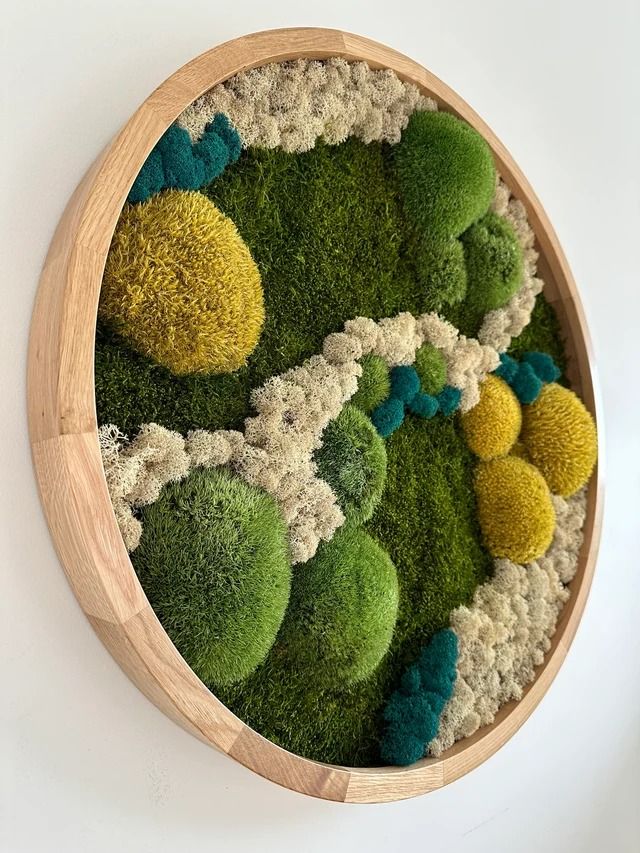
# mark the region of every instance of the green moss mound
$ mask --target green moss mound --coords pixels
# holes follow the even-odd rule
[[[430,344],[425,344],[417,350],[414,366],[420,380],[422,392],[431,395],[437,395],[445,387],[447,374],[445,360],[442,354],[437,348]]]
[[[518,360],[528,352],[537,351],[545,352],[551,356],[559,369],[564,375],[566,368],[566,357],[562,332],[558,318],[552,305],[541,294],[537,298],[531,317],[531,321],[521,334],[510,343],[509,354]]]
[[[338,503],[348,521],[358,524],[369,519],[380,499],[385,484],[387,459],[385,445],[370,419],[354,405],[346,405],[335,420],[331,421],[324,431],[322,447],[314,454],[319,476],[329,483],[337,497]]]
[[[435,418],[428,422],[410,415],[387,442],[387,479],[381,502],[365,529],[388,553],[397,570],[399,586],[398,616],[389,652],[369,679],[341,690],[331,690],[314,683],[306,667],[290,667],[281,633],[263,665],[241,686],[216,691],[219,698],[252,727],[281,746],[308,757],[327,762],[359,766],[373,766],[380,763],[378,746],[382,725],[382,708],[406,668],[414,662],[435,631],[448,626],[451,609],[470,600],[477,585],[488,576],[493,563],[481,544],[475,513],[473,482],[474,459],[465,442],[456,419]],[[295,572],[305,572],[305,565],[297,567]]]
[[[433,241],[443,241],[460,235],[487,211],[491,202],[495,185],[495,169],[491,152],[485,140],[465,122],[446,112],[425,112],[413,113],[395,151],[395,161],[400,189],[407,214],[414,225],[423,235]]]
[[[425,295],[438,311],[445,306],[456,304],[463,300],[467,291],[467,272],[462,244],[457,240],[451,240],[433,243],[428,240],[418,241],[416,252],[416,265],[418,279],[425,291]]]
[[[395,568],[388,555],[363,529],[348,526],[337,531],[330,542],[321,544],[316,555],[294,573],[290,602],[280,636],[281,644],[292,670],[304,671],[310,683],[339,690],[367,679],[380,663],[389,648],[397,615],[398,601],[398,582]]]
[[[274,641],[283,618],[289,597],[291,572],[287,556],[286,527],[276,504],[270,496],[222,470],[195,471],[186,480],[166,486],[157,502],[142,510],[143,532],[139,547],[132,553],[132,561],[155,612],[180,652],[201,679],[216,685],[230,684],[246,678],[265,658]]]
[[[358,382],[358,389],[351,399],[351,404],[369,414],[389,396],[390,390],[390,382],[389,369],[384,359],[374,354],[368,354],[361,359],[362,375]]]
[[[464,248],[464,254],[467,271],[469,301],[478,311],[484,313],[502,307],[518,289],[522,281],[523,263],[522,250],[515,233],[509,221],[490,211],[462,235],[461,241]]]

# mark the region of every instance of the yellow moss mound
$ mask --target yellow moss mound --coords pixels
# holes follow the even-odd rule
[[[476,471],[475,488],[478,506],[478,516],[487,549],[494,557],[507,558],[516,563],[523,564],[539,558],[547,549],[552,541],[555,525],[555,515],[549,489],[543,477],[535,467],[520,458],[508,456],[480,463]]]
[[[531,461],[538,467],[552,492],[565,497],[572,495],[587,482],[592,472],[597,456],[597,441],[595,425],[593,419],[579,398],[571,391],[553,382],[544,387],[538,398],[533,404],[524,407],[522,437]]]
[[[263,296],[259,271],[233,222],[221,213],[209,199],[197,192],[170,191],[154,196],[144,204],[126,206],[121,215],[107,259],[98,313],[113,326],[130,345],[176,374],[230,372],[242,366],[258,341],[264,319]]]
[[[522,413],[520,403],[508,384],[496,376],[488,375],[480,388],[480,399],[476,406],[461,416],[463,429],[468,446],[481,459],[486,460],[505,455],[510,451],[518,438],[522,421]]]

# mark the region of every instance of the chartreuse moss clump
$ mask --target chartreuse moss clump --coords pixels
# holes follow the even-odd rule
[[[422,391],[427,394],[432,395],[437,395],[444,387],[447,375],[445,359],[440,350],[428,343],[417,349],[414,366],[419,377]]]
[[[323,432],[321,448],[315,452],[314,459],[317,465],[318,475],[332,487],[340,507],[348,521],[358,524],[369,519],[380,499],[385,484],[387,458],[385,444],[370,419],[354,405],[346,405],[337,418],[330,422]]]
[[[459,236],[487,211],[493,196],[495,184],[495,169],[491,152],[487,143],[471,126],[449,113],[424,111],[413,113],[399,143],[395,149],[395,162],[400,190],[407,215],[415,228],[434,243],[446,241]]]
[[[396,621],[398,605],[398,581],[395,568],[388,555],[363,529],[348,525],[336,532],[329,542],[321,544],[315,556],[294,573],[290,604],[280,632],[280,650],[287,658],[291,669],[304,672],[310,684],[341,690],[350,685],[362,682],[370,676],[388,651]]]
[[[289,597],[291,574],[287,553],[287,533],[285,523],[272,497],[221,469],[195,471],[185,480],[165,486],[157,501],[142,510],[143,531],[140,544],[132,555],[132,561],[151,604],[179,651],[200,678],[210,684],[227,685],[240,681],[252,673],[265,658],[274,641],[283,618]]]
[[[379,741],[382,730],[382,710],[406,668],[415,662],[423,647],[437,630],[448,627],[450,610],[471,600],[476,586],[487,578],[492,568],[492,559],[482,546],[473,490],[473,472],[477,461],[467,448],[456,419],[436,417],[427,424],[421,419],[410,417],[387,441],[387,481],[379,506],[364,529],[386,550],[397,571],[399,587],[398,617],[389,650],[368,680],[342,689],[329,689],[315,683],[307,668],[291,667],[281,633],[263,665],[241,685],[216,690],[216,695],[249,725],[279,745],[310,758],[333,763],[361,766],[380,765]],[[302,565],[294,570],[303,574],[308,566]]]
[[[446,703],[452,694],[456,678],[456,663],[458,655],[457,635],[450,629],[444,629],[437,632],[422,650],[417,662],[408,668],[402,676],[400,687],[392,694],[384,709],[383,715],[386,725],[381,742],[381,756],[386,763],[393,765],[409,765],[423,757],[428,743],[437,735],[440,717]]]
[[[264,320],[263,294],[258,268],[232,221],[201,193],[172,190],[153,197],[144,204],[126,206],[120,217],[107,258],[99,302],[99,316],[116,330],[133,348],[176,374],[233,372],[243,365],[257,343]]]
[[[539,470],[518,456],[505,456],[479,463],[475,477],[475,487],[478,505],[478,516],[487,550],[496,558],[507,558],[518,564],[525,564],[542,556],[551,543],[555,526],[555,514],[548,486]]]
[[[416,242],[415,257],[417,277],[428,299],[436,311],[441,311],[448,306],[461,302],[467,293],[468,279],[463,246],[459,240],[434,241],[428,236],[421,236]]]

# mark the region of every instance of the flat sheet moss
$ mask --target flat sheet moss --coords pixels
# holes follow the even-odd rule
[[[448,626],[450,609],[470,600],[476,585],[485,579],[491,568],[491,559],[480,543],[472,484],[474,461],[465,444],[456,418],[437,418],[427,422],[409,415],[401,428],[387,441],[388,463],[387,483],[380,505],[365,529],[387,549],[397,569],[400,589],[398,618],[390,652],[370,680],[344,691],[320,691],[312,671],[294,672],[286,666],[286,651],[280,639],[264,664],[249,680],[233,688],[221,689],[212,684],[215,693],[243,720],[276,743],[307,757],[329,762],[363,766],[380,764],[378,745],[381,728],[381,710],[402,673],[437,629]]]

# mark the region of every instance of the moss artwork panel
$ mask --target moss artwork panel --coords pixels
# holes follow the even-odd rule
[[[96,341],[96,393],[99,423],[114,423],[133,436],[141,424],[154,421],[183,433],[195,428],[239,428],[249,411],[248,396],[252,388],[320,351],[325,335],[341,329],[345,320],[360,315],[376,319],[406,311],[418,314],[435,308],[416,271],[414,242],[401,209],[390,146],[351,139],[339,146],[320,145],[305,154],[290,154],[277,150],[247,150],[205,193],[235,223],[261,271],[266,317],[263,334],[246,367],[232,374],[177,376],[132,351],[105,324],[99,324]],[[369,680],[342,691],[320,690],[311,671],[292,672],[281,640],[277,640],[263,665],[244,683],[232,686],[210,685],[222,702],[261,734],[301,755],[327,762],[365,766],[378,764],[382,707],[401,676],[436,630],[448,626],[450,610],[471,599],[475,587],[488,576],[493,562],[481,543],[473,487],[474,459],[466,445],[458,418],[439,416],[428,422],[409,414],[402,426],[387,441],[387,481],[379,506],[364,529],[387,550],[398,572],[399,596],[398,620],[389,653]],[[514,351],[533,349],[548,351],[562,367],[563,357],[552,307],[539,297],[530,326],[514,344]],[[480,318],[468,311],[466,333],[475,334]],[[466,316],[464,302],[455,307],[457,316]],[[444,315],[456,322],[453,312]]]

